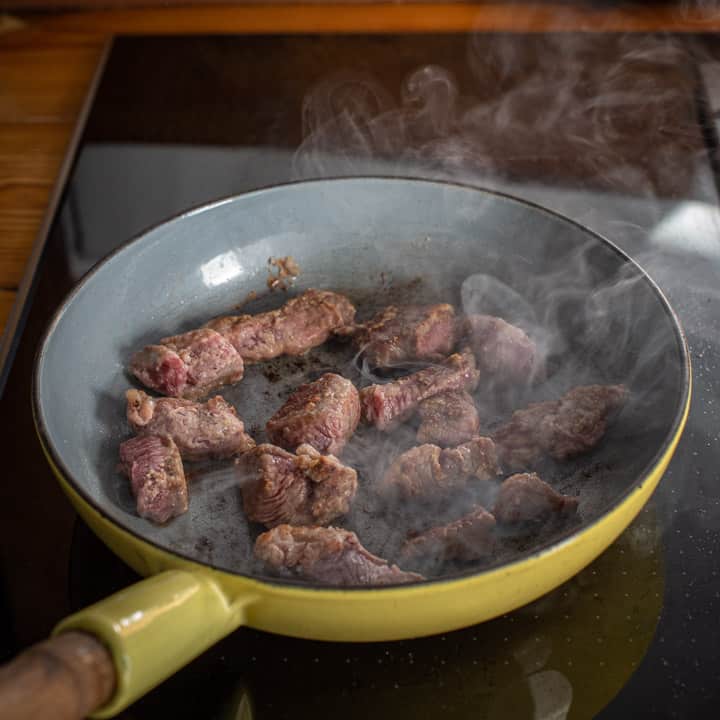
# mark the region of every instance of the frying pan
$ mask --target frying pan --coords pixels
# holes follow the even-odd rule
[[[32,397],[36,426],[46,457],[78,513],[114,552],[147,579],[62,621],[43,650],[46,659],[63,639],[67,646],[54,654],[74,682],[65,706],[68,718],[93,710],[95,717],[111,717],[239,625],[300,637],[327,640],[371,641],[418,637],[482,622],[532,601],[574,575],[610,545],[647,502],[669,462],[683,430],[690,402],[690,368],[686,344],[678,321],[659,289],[635,263],[611,243],[566,218],[509,196],[454,184],[399,178],[349,178],[295,183],[252,192],[193,210],[149,231],[112,254],[85,277],[54,316],[38,354]],[[579,522],[543,531],[528,541],[512,544],[485,564],[449,567],[439,576],[418,584],[344,589],[271,576],[252,562],[252,542],[258,531],[245,520],[232,470],[221,466],[195,467],[190,476],[190,512],[161,528],[136,516],[126,482],[116,471],[118,445],[129,433],[124,418],[124,391],[133,383],[124,366],[131,351],[160,337],[188,330],[255,297],[242,311],[253,312],[278,306],[288,298],[283,292],[268,292],[268,258],[292,255],[302,270],[289,295],[314,286],[346,292],[364,313],[389,302],[478,301],[482,311],[502,297],[521,298],[508,312],[520,312],[549,351],[548,378],[536,392],[553,398],[576,383],[625,382],[632,398],[597,449],[573,463],[549,469],[557,488],[580,495]],[[251,366],[242,384],[222,390],[260,441],[265,420],[300,381],[331,368],[359,372],[349,349],[330,345],[300,357]],[[12,696],[8,680],[14,678],[14,707],[27,708],[29,686],[35,708],[51,708],[57,718],[59,701],[36,683],[38,652],[29,651],[3,671],[0,698]],[[370,550],[392,556],[391,523],[374,513],[369,495],[347,521]],[[356,453],[361,479],[378,452]],[[485,292],[490,277],[503,292]]]

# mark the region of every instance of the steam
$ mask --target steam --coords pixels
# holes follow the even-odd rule
[[[294,155],[294,170],[297,177],[313,177],[331,174],[357,174],[377,166],[378,161],[386,172],[401,171],[411,166],[447,167],[462,166],[473,159],[481,165],[486,162],[486,153],[477,147],[472,137],[463,137],[459,130],[459,95],[457,83],[452,73],[439,66],[426,65],[409,74],[401,87],[399,103],[373,76],[354,73],[340,72],[319,83],[306,97],[303,104],[303,132],[305,139]]]
[[[717,0],[680,0],[678,11],[679,15],[685,22],[695,22],[699,24],[707,22],[712,22],[720,17],[720,5]]]
[[[537,318],[535,312],[528,302],[521,294],[493,276],[479,273],[468,276],[461,286],[461,300],[463,311],[467,314],[482,314],[493,315],[501,317],[511,324],[519,326],[527,331],[537,326]]]
[[[678,262],[702,262],[712,243],[687,242],[674,228],[689,209],[677,199],[694,196],[698,162],[706,152],[698,128],[692,89],[696,82],[686,44],[671,36],[566,34],[518,37],[477,33],[468,39],[463,67],[454,66],[458,74],[432,62],[409,69],[399,86],[367,73],[345,70],[329,73],[304,98],[302,113],[303,139],[292,159],[296,178],[377,174],[457,180],[510,191],[553,206],[564,187],[589,194],[574,201],[571,214],[617,238],[673,296],[675,276],[666,256],[671,250]],[[672,395],[674,339],[657,319],[657,303],[634,268],[599,282],[591,243],[556,257],[540,275],[520,257],[505,265],[498,259],[464,279],[456,296],[443,297],[464,313],[496,315],[525,330],[548,360],[548,377],[536,387],[523,388],[511,398],[516,408],[530,401],[555,398],[577,384],[625,382],[633,391],[633,407],[624,425],[632,428],[623,449],[632,448],[632,431],[640,443],[644,432],[653,432],[664,413],[647,410],[662,406],[662,397]],[[390,435],[363,428],[349,445],[344,460],[367,471],[367,477],[380,477],[393,458],[416,442],[412,422]],[[709,20],[720,16],[720,7],[715,0],[684,0],[676,11],[686,19]],[[388,377],[367,366],[360,351],[350,362],[360,384],[386,382]],[[374,545],[372,528],[355,527],[375,552],[392,551],[398,530],[388,520],[386,541]],[[629,203],[645,200],[642,211],[607,216],[606,207],[618,207],[626,195]],[[486,397],[479,397],[483,427],[498,408]],[[701,288],[718,302],[717,285],[707,278]],[[716,238],[718,220],[703,220]],[[684,320],[691,330],[695,309],[690,307]],[[428,266],[427,279],[432,285],[437,272]],[[592,205],[602,192],[611,202]],[[681,313],[684,288],[676,288]]]
[[[518,180],[550,186],[571,186],[653,199],[685,193],[692,183],[693,155],[704,152],[693,111],[689,112],[688,89],[693,83],[686,47],[672,37],[633,35],[611,37],[580,33],[525,37],[478,34],[469,36],[462,78],[438,64],[425,64],[410,71],[398,87],[389,87],[371,74],[344,70],[330,74],[309,91],[303,102],[303,140],[293,157],[296,177],[382,173],[454,179],[501,187]],[[596,285],[587,247],[557,259],[554,269],[539,276],[526,266],[505,268],[502,276],[483,273],[470,275],[460,287],[463,312],[496,315],[524,329],[538,346],[541,357],[565,358],[582,344],[569,336],[576,331],[594,354],[601,353],[608,372],[619,371],[628,352],[638,356],[639,375],[667,345],[667,338],[644,337],[646,352],[640,353],[636,331],[647,324],[649,308],[632,308],[640,315],[610,331],[614,313],[629,318],[629,298],[641,296],[634,289],[638,276],[614,279],[588,299],[586,287]],[[360,373],[367,382],[383,381],[358,357]],[[622,231],[644,237],[644,227],[626,222]],[[592,380],[592,375],[577,364],[571,370]],[[590,352],[582,352],[579,362],[591,361]],[[696,3],[701,14],[708,10],[707,3]],[[606,341],[609,332],[614,332],[612,345]]]
[[[646,196],[667,194],[688,172],[687,155],[694,151],[693,118],[686,117],[687,91],[693,77],[683,77],[687,51],[672,39],[631,36],[610,40],[585,34],[526,38],[520,53],[518,37],[472,35],[467,48],[467,63],[472,75],[461,82],[450,70],[430,63],[410,71],[399,88],[389,88],[372,75],[344,70],[329,75],[309,91],[303,102],[303,140],[293,159],[294,174],[299,178],[367,173],[406,174],[487,182],[523,177],[559,181],[567,179],[592,187],[621,191],[631,189]],[[679,82],[666,83],[667,76],[677,75]],[[630,133],[636,139],[632,145],[626,141]],[[603,68],[592,77],[595,65]]]

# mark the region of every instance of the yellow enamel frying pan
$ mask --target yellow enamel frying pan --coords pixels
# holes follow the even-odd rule
[[[79,514],[115,553],[147,579],[62,621],[48,644],[23,655],[0,673],[0,696],[6,707],[47,717],[112,716],[239,625],[305,638],[364,642],[424,636],[485,621],[536,599],[577,573],[612,543],[646,503],[668,465],[684,427],[690,399],[690,369],[687,349],[678,321],[659,289],[635,263],[609,242],[573,222],[541,208],[506,196],[458,185],[407,179],[355,178],[298,183],[258,191],[200,208],[155,228],[111,255],[80,283],[54,317],[38,355],[33,396],[36,426],[48,461]],[[262,297],[243,311],[257,311],[280,305],[287,297],[267,292],[268,258],[292,255],[302,270],[292,293],[312,286],[345,292],[362,308],[394,301],[448,301],[457,304],[509,301],[509,312],[529,314],[547,336],[553,356],[549,390],[559,392],[586,381],[625,382],[632,398],[597,450],[557,472],[561,489],[580,495],[579,523],[540,534],[534,543],[483,564],[453,568],[445,574],[418,584],[372,588],[340,588],[272,577],[252,561],[252,543],[258,530],[247,524],[230,468],[197,469],[190,484],[190,512],[160,528],[136,516],[126,482],[116,471],[118,445],[129,433],[124,418],[124,391],[133,383],[123,367],[131,351],[160,337],[194,328],[209,318],[227,312],[253,291]],[[303,358],[250,367],[242,383],[223,392],[256,434],[290,388],[334,361],[326,347]],[[372,550],[378,541],[371,529],[374,517],[354,517],[360,539]]]

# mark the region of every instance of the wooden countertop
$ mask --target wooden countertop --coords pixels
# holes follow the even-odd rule
[[[687,11],[680,7],[646,5],[632,9],[577,8],[558,3],[519,4],[486,3],[478,4],[297,5],[212,6],[72,12],[56,14],[0,15],[0,328],[4,327],[25,271],[84,98],[106,43],[116,33],[152,34],[306,32],[516,31],[527,32],[566,31],[646,31],[707,32],[720,30],[720,11]]]

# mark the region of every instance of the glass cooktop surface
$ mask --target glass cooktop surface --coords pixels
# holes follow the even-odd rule
[[[714,41],[700,36],[573,34],[551,35],[470,34],[118,37],[112,46],[30,291],[12,362],[7,364],[0,414],[4,431],[5,482],[0,484],[1,582],[0,640],[4,659],[45,636],[63,616],[138,579],[75,515],[46,464],[34,432],[29,401],[33,356],[50,316],[76,281],[106,254],[146,228],[197,204],[260,187],[304,178],[376,174],[452,179],[501,190],[559,211],[610,238],[636,259],[662,288],[681,319],[693,356],[694,395],[687,428],[669,469],[650,503],[610,549],[566,584],[532,604],[491,622],[439,636],[391,643],[334,644],[292,639],[243,628],[226,638],[122,714],[123,718],[350,718],[538,718],[716,717],[720,683],[720,375],[717,363],[720,332],[720,242],[716,166],[716,65]]]

